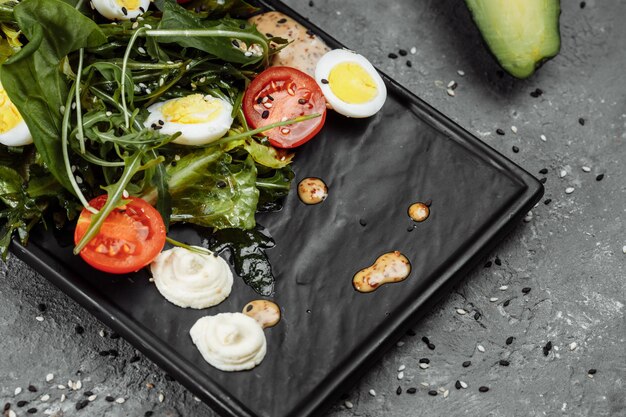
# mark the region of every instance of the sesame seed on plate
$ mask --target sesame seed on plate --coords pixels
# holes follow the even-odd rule
[[[35,319],[40,322],[43,322],[44,320],[45,319],[41,316],[36,316]]]
[[[547,141],[547,140],[546,136],[542,134],[541,136],[540,134],[540,139],[545,142]]]
[[[479,391],[483,393],[487,392],[488,390],[489,392],[489,388],[486,386],[481,386],[480,388],[479,386]]]
[[[449,88],[446,90],[448,95],[454,97],[455,95],[455,91],[451,88]]]
[[[582,126],[586,125],[585,124],[585,119],[581,117],[578,120],[579,124]]]
[[[507,345],[511,345],[513,342],[515,338],[512,336],[511,336],[507,338],[505,342]]]
[[[38,413],[36,412],[38,411],[37,408],[33,408],[35,407],[29,409],[28,408],[27,413],[32,414]]]
[[[50,373],[46,375],[46,381],[49,382],[53,380],[54,379],[54,375],[51,373]]]
[[[456,88],[457,84],[456,82],[452,80],[448,83],[447,88],[453,89]]]
[[[497,130],[496,128],[496,133],[501,136],[504,136],[505,134],[504,130],[500,128],[498,128]]]
[[[457,70],[457,74],[460,76],[465,76],[465,72],[462,70]]]
[[[409,394],[415,394],[417,392],[417,388],[413,387],[409,387],[411,388],[408,388],[406,392]]]
[[[416,54],[417,50],[417,49],[415,46],[411,48],[410,51],[411,54]]]
[[[370,394],[368,395],[375,397],[376,395],[376,391],[374,389],[370,389],[368,393]]]
[[[31,385],[28,386],[28,391],[33,392],[37,392],[37,388],[35,386]]]
[[[91,402],[95,401],[96,397],[97,399],[97,395],[93,394],[94,395],[90,395],[87,399],[89,399],[87,400]]]
[[[446,398],[449,396],[449,390],[445,389],[443,392],[443,397]]]
[[[577,342],[571,342],[569,345],[569,349],[572,351],[576,349],[577,347]]]
[[[428,394],[431,396],[437,396],[438,392],[435,390],[431,390],[427,392],[429,393]]]
[[[588,372],[589,375],[593,375],[597,373],[597,370],[592,368],[593,369],[589,369]]]
[[[512,132],[516,134],[518,131],[517,127],[515,126],[511,126],[511,128]]]
[[[398,57],[398,55],[394,53],[389,53],[388,56],[388,58],[393,59],[397,59]]]
[[[550,351],[551,351],[553,346],[551,341],[548,341],[544,347],[543,348],[543,352],[544,356],[548,356]]]
[[[467,314],[467,311],[461,308],[457,308],[456,311],[459,315],[463,315]]]
[[[354,407],[353,403],[347,400],[344,402],[344,406],[348,409],[352,409]]]
[[[499,361],[499,365],[502,366],[508,367],[510,364],[510,362],[506,360],[503,359]]]
[[[64,394],[62,394],[60,398],[60,402],[64,402],[66,398],[66,395]]]
[[[591,171],[591,168],[587,166],[582,166],[582,171],[587,172],[587,173]]]
[[[399,49],[399,51],[398,52],[400,56],[407,56],[407,51],[403,49]]]
[[[562,178],[566,176],[567,175],[567,171],[564,169],[562,169],[559,174],[560,178]]]
[[[429,383],[425,382],[421,382],[420,384],[425,387],[429,387]]]
[[[61,390],[65,390],[66,388],[66,386],[64,385],[59,384],[58,386],[57,384],[57,389]]]
[[[481,352],[485,352],[485,348],[483,346],[479,344],[478,346],[477,344],[477,349]]]
[[[520,150],[519,147],[515,146],[512,146],[512,151],[515,153],[519,153]]]
[[[396,395],[401,395],[402,393],[402,387],[400,386],[398,386],[396,390]]]
[[[547,168],[543,168],[537,172],[539,172],[539,174],[545,175],[549,173],[547,172],[549,172]]]
[[[400,365],[398,369],[398,372],[404,371],[406,368],[406,366],[404,365]]]
[[[435,350],[436,346],[434,345],[436,344],[430,343],[426,346],[431,350]]]
[[[600,174],[596,176],[596,181],[602,181],[604,178],[604,174]]]
[[[529,211],[524,218],[523,221],[527,223],[531,221],[533,217],[533,215],[532,211]]]
[[[16,396],[18,395],[22,392],[22,388],[21,387],[17,387],[14,392],[15,397]]]
[[[431,366],[427,363],[420,363],[419,366],[422,369],[427,369]]]
[[[570,194],[574,192],[575,190],[575,188],[573,187],[568,187],[565,189],[565,193],[568,194]]]
[[[464,361],[462,364],[463,367],[466,368],[470,366],[471,365],[471,361]]]
[[[404,377],[404,371],[403,373],[402,371],[398,373],[397,378],[398,380],[402,380]]]
[[[118,397],[120,398],[115,399],[115,402],[119,404],[123,404],[125,401],[126,400],[122,397]]]
[[[458,390],[459,389],[461,389],[461,384],[459,380],[456,380],[455,384],[455,388]]]
[[[44,402],[48,401],[50,399],[50,395],[46,394],[44,395],[39,399],[43,402]]]
[[[496,297],[491,297],[490,300],[490,302],[494,302],[498,301],[498,298]]]
[[[429,364],[430,362],[431,361],[427,358],[422,358],[417,362],[422,363]]]
[[[507,285],[503,285],[498,288],[503,291],[504,291],[508,289],[508,286]]]

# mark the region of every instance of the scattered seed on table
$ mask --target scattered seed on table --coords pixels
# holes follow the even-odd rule
[[[596,181],[602,181],[604,178],[604,174],[600,174],[596,176]]]
[[[344,403],[344,406],[348,409],[352,409],[354,406],[352,402],[346,400]]]
[[[398,373],[397,378],[398,380],[402,380],[404,377],[404,371],[403,373],[402,371]]]
[[[474,319],[477,320],[479,320],[481,316],[482,315],[478,312],[477,311],[474,315]]]
[[[28,386],[28,391],[33,392],[37,392],[37,388],[35,386],[31,385]]]
[[[43,322],[44,321],[44,317],[40,316],[36,316],[35,319],[40,322]]]
[[[544,347],[543,348],[543,352],[544,356],[548,356],[550,351],[551,351],[553,346],[551,341],[548,341]]]
[[[437,394],[438,394],[436,390],[431,390],[427,392],[429,393],[428,394],[431,396],[437,396]]]
[[[497,302],[498,300],[498,298],[496,297],[492,297],[488,300],[491,302]]]
[[[87,398],[89,402],[92,402],[96,400],[97,396],[98,395],[92,394],[94,395],[91,395]]]
[[[11,403],[7,402],[8,403],[5,403],[3,412],[4,411],[6,411],[10,409],[11,405]]]
[[[14,392],[15,397],[16,396],[18,395],[22,392],[22,388],[21,387],[17,387]]]
[[[435,350],[436,346],[434,345],[436,344],[430,343],[427,345],[430,350]]]
[[[506,367],[510,365],[510,362],[506,360],[503,359],[499,361],[499,365],[504,366]]]
[[[484,267],[486,268],[490,268],[492,266],[492,262],[490,261],[489,261],[485,263]]]
[[[581,117],[581,118],[578,119],[579,124],[582,126],[586,125],[585,124],[585,119]]]
[[[43,402],[44,402],[48,401],[50,399],[50,395],[46,394],[44,395],[39,399]]]
[[[504,136],[505,134],[504,130],[500,128],[498,128],[497,130],[496,128],[496,133],[501,136]]]
[[[497,266],[501,266],[502,264],[502,263],[499,257],[496,257],[495,261],[494,261]]]
[[[508,289],[508,286],[507,285],[503,285],[498,288],[502,291],[504,291]]]
[[[519,153],[520,150],[519,147],[515,146],[512,146],[512,151],[515,153]]]
[[[400,56],[407,56],[408,52],[407,51],[403,49],[399,49],[398,53],[399,53]]]
[[[165,398],[163,393],[159,393],[158,398],[159,402],[162,402],[160,403],[164,402],[164,400]]]
[[[28,404],[28,401],[22,400],[20,401],[18,401],[17,404],[18,407],[23,407]]]
[[[540,139],[545,142],[547,141],[547,140],[546,136],[542,134],[541,136],[540,134]]]
[[[416,47],[412,47],[410,50],[411,55],[412,54],[416,54],[417,50],[417,48]]]
[[[575,342],[571,342],[569,345],[569,349],[572,351],[576,349],[577,347],[577,343]]]
[[[543,169],[539,170],[539,173],[543,175],[548,174],[548,172],[549,172],[547,168],[541,168]]]
[[[406,368],[406,366],[404,365],[400,365],[398,369],[398,372],[404,371]]]
[[[479,386],[479,391],[483,393],[487,392],[488,390],[489,392],[489,387],[485,386],[481,386],[480,388]]]
[[[507,338],[505,342],[507,345],[511,345],[513,342],[515,338],[512,336],[511,336]]]
[[[455,388],[458,390],[459,389],[461,389],[461,384],[459,380],[456,380],[455,384]]]
[[[587,166],[582,166],[581,168],[583,172],[587,172],[587,173],[591,171],[591,168]]]
[[[516,126],[511,126],[511,129],[513,133],[517,134],[518,130]]]
[[[409,394],[415,394],[417,392],[417,388],[413,387],[409,387],[411,388],[408,388],[406,392]]]
[[[529,287],[525,287],[521,289],[522,293],[527,294],[531,291],[531,288]]]
[[[593,375],[597,373],[597,370],[593,368],[591,369],[589,369],[588,372],[589,375]]]
[[[541,178],[540,181],[543,185],[544,184],[547,182],[547,178],[545,177],[543,178]]]
[[[421,339],[425,344],[429,344],[430,342],[429,338],[427,336],[423,336]]]
[[[471,365],[471,361],[464,361],[462,364],[463,367],[466,368],[470,366]]]
[[[408,67],[412,67],[412,62],[409,60],[406,61],[406,66]]]
[[[461,308],[457,308],[456,310],[457,314],[462,315],[468,314],[467,313],[467,311]]]
[[[399,395],[403,394],[402,393],[402,389],[401,386],[398,386],[396,390],[396,394]]]
[[[40,312],[44,312],[48,309],[47,308],[46,304],[42,303],[39,303],[38,305],[38,309]]]
[[[75,406],[76,410],[80,410],[86,407],[89,403],[89,401],[87,400],[82,400],[78,402],[77,402]]]
[[[421,382],[420,384],[425,387],[429,387],[429,383],[425,382]]]
[[[393,59],[397,59],[398,57],[398,55],[394,53],[389,53],[388,56],[388,58]]]
[[[508,307],[510,303],[510,300],[506,300],[505,302],[504,300],[503,307]]]
[[[60,398],[60,402],[64,402],[66,398],[66,395],[64,394],[62,394]]]
[[[456,88],[457,84],[453,79],[452,81],[451,81],[447,84],[447,88],[454,89]]]
[[[544,204],[547,205],[549,205],[552,201],[552,200],[548,198],[549,199],[544,200]]]
[[[115,402],[119,404],[123,404],[125,401],[126,400],[122,397],[115,399]]]
[[[465,389],[468,388],[468,384],[466,382],[462,381],[460,381],[461,388]]]
[[[455,95],[455,91],[451,88],[449,88],[446,90],[448,95],[452,97],[456,96]]]
[[[430,363],[430,360],[427,358],[421,358],[419,361],[419,363],[423,363],[428,364]]]
[[[374,397],[376,396],[376,391],[374,389],[370,389],[368,393],[370,393],[368,394]]]
[[[565,189],[565,193],[568,194],[570,194],[574,192],[575,190],[575,188],[573,187],[568,187]]]
[[[84,328],[82,326],[78,325],[75,328],[75,332],[78,334],[83,334],[84,332]]]
[[[31,408],[27,410],[27,413],[32,414],[38,413],[36,412],[38,411],[37,408]]]
[[[105,399],[105,401],[110,402],[114,402],[115,400],[115,398],[111,396],[106,396]]]
[[[449,390],[445,389],[443,392],[443,397],[446,398],[449,396]]]
[[[427,369],[431,366],[427,363],[420,363],[419,366],[422,369]]]

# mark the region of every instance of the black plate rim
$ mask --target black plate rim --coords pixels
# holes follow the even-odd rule
[[[535,177],[486,144],[382,72],[383,79],[408,101],[417,106],[429,124],[442,131],[470,151],[497,164],[501,174],[506,175],[520,185],[520,192],[513,203],[500,213],[497,221],[481,233],[474,243],[465,249],[455,262],[442,271],[432,285],[399,316],[391,321],[380,343],[372,343],[348,364],[327,377],[313,395],[303,399],[297,412],[298,417],[320,416],[346,390],[350,387],[413,325],[452,287],[506,236],[543,195],[544,187]],[[200,372],[188,361],[178,356],[170,349],[161,345],[156,337],[133,320],[124,320],[125,314],[116,307],[96,294],[89,285],[77,286],[63,276],[69,272],[59,264],[43,249],[31,243],[26,249],[14,238],[10,249],[15,255],[33,268],[105,324],[118,333],[150,359],[210,406],[215,411],[224,417],[259,417],[238,400],[227,393],[222,387]],[[346,47],[279,0],[257,0],[257,4],[267,8],[281,11],[307,27],[335,48]]]

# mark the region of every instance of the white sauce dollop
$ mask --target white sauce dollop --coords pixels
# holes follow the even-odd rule
[[[201,309],[211,307],[220,303],[230,295],[233,283],[233,275],[227,262],[221,257],[196,253],[180,247],[176,247],[162,252],[151,264],[151,270],[157,289],[167,300],[176,305],[185,308]]]
[[[222,371],[239,371],[252,369],[262,361],[265,356],[267,349],[265,335],[261,326],[256,320],[242,313],[222,313],[217,315],[200,318],[190,330],[190,336],[203,357],[209,364]]]

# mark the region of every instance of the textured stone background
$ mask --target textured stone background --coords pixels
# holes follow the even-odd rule
[[[485,262],[499,258],[502,264],[476,270],[415,327],[416,336],[406,336],[402,344],[389,352],[347,396],[351,409],[342,400],[327,416],[525,416],[529,415],[626,416],[626,361],[624,308],[626,279],[626,185],[626,2],[620,0],[588,1],[583,9],[577,1],[564,1],[561,20],[562,52],[528,81],[518,81],[498,73],[498,68],[483,46],[461,0],[315,0],[312,8],[307,0],[290,0],[286,2],[339,39],[370,58],[374,64],[479,137],[533,173],[547,167],[546,199],[551,199],[549,206],[541,202],[530,217]],[[130,363],[136,351],[123,340],[99,336],[103,326],[29,267],[14,258],[0,266],[0,405],[9,402],[20,417],[33,406],[39,415],[142,416],[151,409],[155,416],[214,416],[212,411],[146,359]],[[74,409],[86,389],[99,397],[81,412]],[[80,378],[83,388],[72,393],[55,387]],[[416,54],[393,60],[386,55],[415,46]],[[455,97],[447,96],[445,86],[451,79],[459,82]],[[449,389],[449,397],[427,395],[428,389]],[[420,339],[426,334],[438,347],[430,352]],[[417,393],[396,395],[397,386],[417,388]],[[429,369],[418,368],[418,359],[427,357],[431,360]],[[453,388],[457,378],[470,385],[465,391]],[[105,402],[105,395],[126,399],[123,404]],[[528,94],[538,86],[546,92],[537,99]],[[541,350],[549,340],[555,346],[546,357]],[[120,356],[99,356],[100,351],[115,349]],[[405,364],[404,380],[397,380],[399,366]],[[75,333],[77,324],[86,328],[82,336]],[[38,388],[37,394],[25,390],[30,383]],[[497,364],[504,357],[510,361],[508,368]],[[488,393],[477,392],[480,385],[490,386]],[[576,190],[567,196],[563,190],[571,185]],[[598,369],[592,379],[586,374],[590,368]],[[49,306],[45,312],[38,311],[39,302]],[[18,400],[30,401],[25,407],[17,408]],[[48,373],[55,374],[52,383],[44,380]],[[467,369],[460,365],[466,359],[473,362]],[[506,136],[495,135],[496,128],[504,129]],[[511,346],[504,343],[509,336],[516,337]],[[64,403],[58,402],[63,392],[69,397]],[[483,315],[477,322],[473,317],[475,310]],[[606,178],[599,182],[594,178],[603,172]],[[47,403],[40,400],[45,393],[51,395]],[[460,316],[458,307],[472,313]],[[525,286],[532,289],[526,296],[521,291]],[[25,391],[14,397],[16,386]],[[484,354],[477,350],[478,343],[485,347]]]

